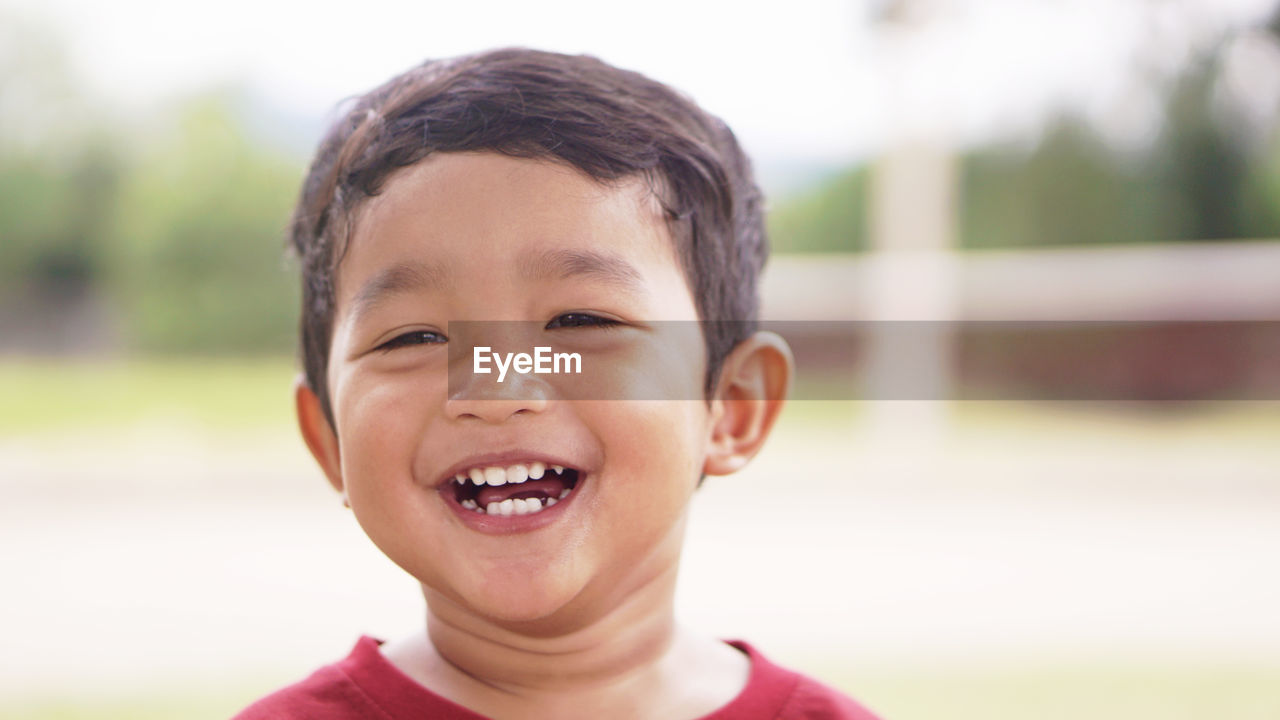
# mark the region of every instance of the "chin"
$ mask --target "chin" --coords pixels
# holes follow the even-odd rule
[[[470,610],[498,623],[506,625],[547,625],[548,629],[559,626],[576,614],[569,610],[581,593],[584,584],[548,572],[534,573],[514,568],[503,568],[486,574],[479,585],[470,592],[463,593],[463,599]]]

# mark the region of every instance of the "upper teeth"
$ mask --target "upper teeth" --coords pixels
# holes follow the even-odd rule
[[[542,462],[532,462],[515,464],[507,467],[497,466],[487,466],[472,468],[464,472],[458,472],[454,477],[454,481],[460,484],[466,483],[469,479],[476,486],[486,485],[497,486],[509,483],[522,483],[529,479],[541,479],[549,468]],[[549,469],[558,475],[563,474],[565,467],[553,464]]]

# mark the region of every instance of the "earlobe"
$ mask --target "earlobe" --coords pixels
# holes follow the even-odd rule
[[[762,447],[783,407],[791,382],[794,362],[788,344],[779,336],[770,332],[758,332],[738,345],[725,361],[713,401],[713,422],[708,453],[704,465],[704,473],[724,476],[741,469]]]
[[[338,439],[325,414],[318,396],[309,386],[303,376],[299,375],[294,382],[295,408],[300,430],[307,448],[320,466],[330,483],[342,496],[343,502],[347,504],[346,492],[342,476]]]

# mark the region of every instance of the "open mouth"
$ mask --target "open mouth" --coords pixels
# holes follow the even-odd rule
[[[581,476],[577,469],[555,465],[548,466],[541,462],[515,464],[508,466],[490,466],[476,467],[455,475],[451,482],[454,498],[463,508],[481,514],[492,516],[524,515],[540,512],[567,498],[577,486]]]

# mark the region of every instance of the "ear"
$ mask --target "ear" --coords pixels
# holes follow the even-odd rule
[[[294,381],[295,408],[300,430],[307,448],[320,466],[332,486],[341,494],[344,505],[348,502],[342,477],[338,439],[334,430],[324,412],[319,398],[306,382],[305,377],[300,374]]]
[[[794,363],[789,346],[780,336],[770,332],[758,332],[737,346],[725,360],[712,402],[712,424],[709,450],[703,468],[705,474],[726,475],[741,469],[763,446],[783,406],[791,383]]]

